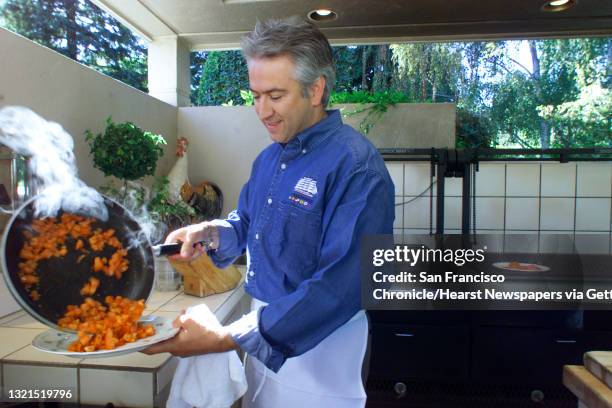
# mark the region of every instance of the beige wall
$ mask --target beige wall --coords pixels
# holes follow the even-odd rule
[[[177,109],[142,92],[89,68],[20,36],[0,28],[0,106],[17,105],[28,107],[46,119],[59,123],[73,136],[80,177],[88,184],[97,186],[103,182],[103,174],[93,168],[83,134],[86,129],[90,129],[96,133],[104,129],[106,117],[111,116],[115,122],[132,121],[142,128],[164,135],[168,143],[165,154],[158,164],[158,170],[166,173],[175,160],[174,154],[177,124]]]
[[[253,107],[236,106],[238,107],[199,107],[179,108],[178,121],[178,135],[189,139],[189,176],[192,184],[206,180],[216,182],[224,193],[224,216],[235,207],[240,190],[250,174],[251,164],[261,150],[269,144],[270,140],[266,130],[257,118]],[[372,130],[369,135],[375,145],[382,143],[396,143],[402,147],[455,147],[455,104],[399,104],[388,111]],[[347,123],[358,129],[360,118],[358,115],[342,119]],[[346,111],[352,111],[356,105],[340,105],[334,108],[342,108]]]
[[[368,120],[374,124],[367,136],[377,148],[390,148],[394,147],[409,148],[455,148],[455,126],[456,105],[451,103],[421,103],[409,104],[403,103],[393,106],[389,106],[387,111],[378,120],[376,114],[372,114]],[[368,115],[369,111],[356,114],[350,114],[369,105],[341,104],[335,107],[341,109],[345,115],[344,121],[358,130],[364,118]]]
[[[60,123],[75,139],[75,150],[80,176],[85,182],[95,187],[103,182],[103,174],[92,167],[88,146],[84,143],[83,133],[88,128],[95,132],[103,130],[106,118],[111,115],[116,122],[130,120],[143,128],[163,135],[168,142],[164,156],[158,165],[158,172],[166,173],[175,160],[174,151],[176,140],[177,118],[177,109],[142,92],[75,62],[51,50],[33,43],[29,40],[0,28],[0,106],[17,105],[28,107],[46,119]],[[17,309],[16,305],[7,291],[3,280],[0,278],[0,317]]]
[[[223,214],[225,215],[235,207],[242,186],[248,179],[253,161],[257,156],[271,141],[267,132],[257,117],[253,107],[237,106],[235,107],[191,107],[179,108],[178,119],[178,135],[185,137],[190,141],[188,153],[190,183],[194,184],[207,180],[218,184],[224,195],[224,205]]]

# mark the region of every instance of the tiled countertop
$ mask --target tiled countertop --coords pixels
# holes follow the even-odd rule
[[[0,383],[5,396],[0,401],[7,401],[8,390],[25,389],[58,389],[71,390],[72,397],[68,402],[105,406],[109,402],[117,406],[142,407],[163,406],[169,391],[171,380],[179,359],[166,353],[152,356],[136,353],[115,357],[88,359],[78,359],[42,352],[32,347],[31,342],[34,337],[49,328],[31,317],[23,310],[0,318]],[[205,303],[213,311],[220,322],[226,323],[240,317],[248,308],[248,301],[241,282],[237,288],[227,292],[202,298],[186,295],[179,291],[167,292],[153,292],[144,313],[174,318],[183,310],[195,304]]]

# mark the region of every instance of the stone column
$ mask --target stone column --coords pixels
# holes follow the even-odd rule
[[[149,44],[148,51],[148,84],[149,94],[156,98],[178,107],[186,106],[190,106],[190,82],[191,78],[190,67],[190,49],[180,38],[176,37],[163,37],[156,39]]]

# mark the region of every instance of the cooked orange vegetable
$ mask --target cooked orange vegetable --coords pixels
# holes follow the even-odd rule
[[[29,292],[34,291],[40,280],[36,270],[40,261],[56,257],[64,257],[68,252],[67,239],[71,238],[74,242],[74,249],[84,253],[77,258],[76,263],[80,263],[89,252],[84,246],[87,241],[93,251],[102,251],[106,245],[118,250],[110,256],[110,260],[103,257],[95,257],[92,269],[96,272],[102,272],[106,275],[120,279],[123,273],[128,270],[129,264],[127,257],[127,251],[116,236],[114,229],[103,230],[99,228],[92,232],[92,226],[96,219],[86,218],[75,214],[63,213],[60,218],[54,217],[33,220],[31,230],[22,232],[26,240],[19,254],[21,261],[18,265],[18,277]],[[99,284],[99,279],[94,289],[90,282],[89,287],[81,289],[84,293],[92,296]],[[30,298],[38,300],[41,296],[37,293]]]
[[[69,351],[82,352],[90,352],[100,350],[110,350],[123,345],[155,334],[155,328],[151,325],[141,325],[137,323],[145,308],[144,300],[135,301],[120,296],[114,297],[108,295],[105,299],[106,306],[90,298],[86,298],[83,304],[79,306],[73,305],[68,306],[66,313],[58,322],[60,327],[78,331],[77,340],[67,347]]]
[[[83,287],[80,291],[80,294],[84,296],[92,296],[96,291],[100,283],[99,279],[98,279],[94,277],[90,277],[89,280]]]

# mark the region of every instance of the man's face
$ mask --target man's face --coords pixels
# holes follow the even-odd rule
[[[258,116],[268,131],[273,141],[280,143],[287,143],[299,132],[312,125],[318,120],[317,113],[322,110],[320,104],[320,97],[318,103],[313,96],[305,98],[300,83],[294,79],[295,65],[288,56],[278,56],[270,58],[252,59],[248,62],[248,67],[250,87],[254,97],[254,104]]]

